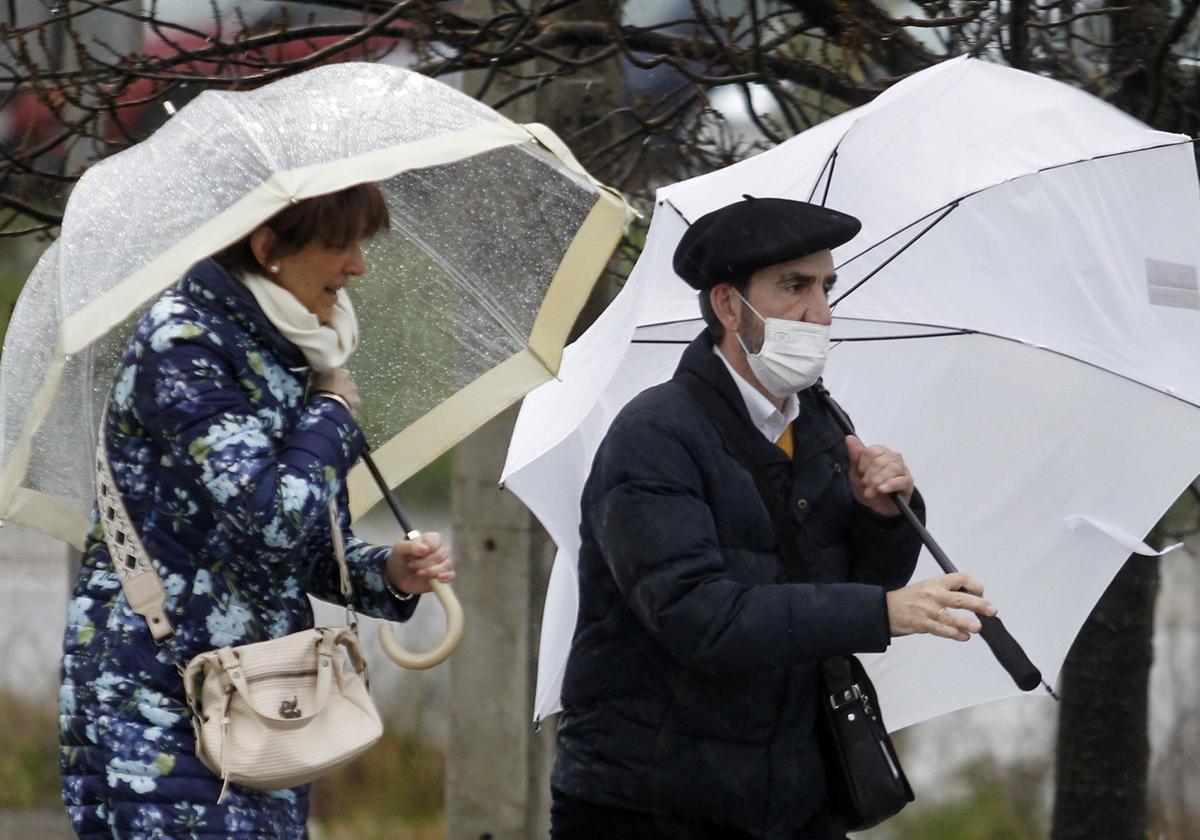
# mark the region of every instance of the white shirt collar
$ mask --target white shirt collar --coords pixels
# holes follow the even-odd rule
[[[790,395],[785,399],[781,410],[776,408],[772,402],[741,376],[715,344],[712,350],[727,368],[744,402],[753,425],[772,443],[777,442],[789,424],[795,420],[799,413],[799,404],[796,395]]]

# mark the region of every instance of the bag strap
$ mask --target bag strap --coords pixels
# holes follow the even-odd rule
[[[755,434],[761,436],[757,429],[749,426],[739,417],[727,401],[706,381],[691,372],[687,372],[677,381],[697,400],[720,431],[736,458],[750,473],[771,519],[779,550],[793,582],[804,582],[799,549],[799,538],[795,524],[788,514],[784,500],[762,465],[754,455]],[[821,661],[821,667],[832,702],[833,697],[857,698],[861,693],[851,674],[850,656],[835,656]]]
[[[175,633],[164,609],[166,594],[160,577],[132,521],[118,489],[107,454],[107,403],[100,422],[96,461],[96,479],[98,507],[106,544],[131,610],[146,620],[153,638],[161,643]],[[339,589],[344,599],[352,629],[356,624],[352,606],[353,590],[345,554],[345,548],[336,499],[331,499],[328,506],[333,549],[339,572]]]
[[[164,611],[166,594],[159,576],[145,549],[120,495],[106,452],[107,409],[101,419],[96,459],[97,465],[96,485],[99,515],[110,556],[131,609],[146,620],[155,641],[162,641],[173,635],[174,631]]]
[[[763,467],[754,454],[755,435],[761,437],[761,433],[738,416],[731,405],[708,382],[688,370],[676,381],[697,401],[720,432],[737,459],[751,475],[772,522],[779,552],[785,562],[789,575],[794,582],[803,582],[798,533],[795,524],[787,513],[785,501]]]
[[[336,500],[331,498],[329,505],[331,536],[335,559],[338,565],[339,575],[339,589],[347,610],[352,613],[353,588],[345,556],[345,543],[339,520],[339,513]]]

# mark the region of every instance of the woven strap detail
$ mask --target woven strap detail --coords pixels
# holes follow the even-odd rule
[[[106,453],[106,426],[107,412],[100,424],[96,461],[96,475],[98,510],[110,556],[132,611],[145,617],[155,641],[170,637],[174,632],[163,609],[166,595],[158,574],[131,520],[118,490]]]
[[[132,610],[146,619],[154,639],[160,641],[173,635],[174,631],[164,611],[166,594],[157,571],[134,526],[119,492],[107,457],[106,440],[107,406],[100,423],[96,460],[96,479],[98,508],[107,547],[128,602]],[[345,550],[336,501],[331,499],[328,508],[334,554],[339,570],[339,588],[345,602],[351,627],[358,626],[352,605],[353,590],[345,555]]]

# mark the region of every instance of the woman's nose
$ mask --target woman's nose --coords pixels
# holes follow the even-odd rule
[[[362,276],[365,272],[365,260],[361,246],[355,245],[351,250],[344,268],[344,273],[349,276]]]

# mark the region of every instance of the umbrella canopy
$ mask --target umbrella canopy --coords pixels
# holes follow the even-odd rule
[[[958,566],[980,578],[1010,631],[1047,678],[1053,681],[1080,626],[1130,552],[1154,553],[1141,539],[1200,469],[1200,288],[1198,284],[1200,201],[1191,139],[1151,130],[1108,105],[1058,82],[963,58],[917,73],[868,104],[830,120],[763,154],[718,172],[661,189],[644,252],[617,301],[568,352],[560,377],[527,397],[513,437],[503,480],[539,515],[559,547],[544,619],[536,717],[557,710],[560,684],[575,618],[579,494],[593,455],[611,419],[635,393],[670,376],[685,343],[701,330],[695,292],[673,274],[670,257],[689,221],[747,194],[817,201],[863,219],[861,234],[834,254],[839,276],[826,381],[868,442],[883,442],[903,453],[928,503],[928,527]],[[980,639],[961,646],[920,635],[895,640],[888,654],[866,658],[893,729],[1018,691]],[[924,553],[915,580],[941,573]]]
[[[391,213],[391,229],[373,240],[366,254],[367,274],[350,289],[360,318],[361,346],[350,366],[363,397],[362,424],[387,482],[395,486],[556,371],[568,331],[618,238],[626,209],[621,199],[592,180],[554,135],[542,126],[514,124],[473,99],[426,77],[390,66],[348,63],[314,69],[250,92],[204,92],[146,141],[90,168],[69,199],[59,239],[46,251],[25,286],[9,326],[0,363],[0,518],[23,523],[82,548],[92,501],[92,454],[102,406],[128,332],[146,304],[196,262],[242,237],[290,203],[364,182],[379,182]],[[349,477],[352,515],[359,516],[381,497],[361,464]]]

